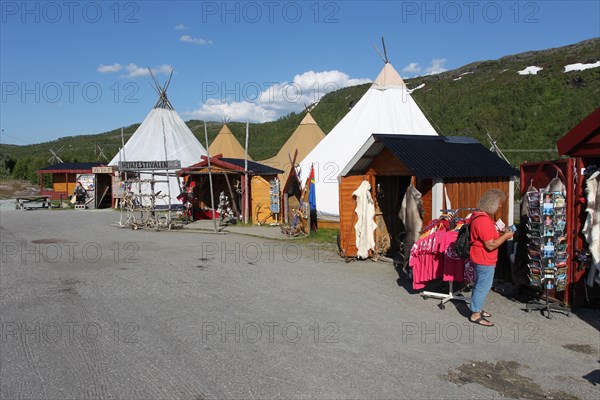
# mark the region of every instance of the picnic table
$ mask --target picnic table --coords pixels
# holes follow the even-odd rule
[[[18,210],[27,210],[41,208],[46,208],[51,209],[50,196],[30,196],[26,197],[16,197],[16,204],[15,208]],[[34,204],[38,204],[35,207]]]

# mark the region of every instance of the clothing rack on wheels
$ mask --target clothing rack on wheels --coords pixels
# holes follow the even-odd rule
[[[442,293],[429,291],[425,291],[420,294],[423,299],[435,298],[434,299],[442,300],[438,303],[438,307],[442,310],[446,309],[444,304],[451,300],[462,301],[469,303],[471,299],[462,295],[463,286],[457,290],[454,289],[454,280],[449,280],[448,282],[449,288],[447,293]],[[440,219],[451,219],[450,227],[454,227],[458,221],[462,220],[465,218],[460,218],[456,215],[460,212],[465,211],[471,212],[476,210],[476,208],[459,208],[455,209],[441,209],[442,216],[434,222],[430,224],[420,232],[423,233],[433,228],[440,223]]]

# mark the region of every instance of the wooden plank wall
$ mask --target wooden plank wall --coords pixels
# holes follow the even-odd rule
[[[54,192],[61,193],[65,193],[69,195],[73,194],[76,184],[76,174],[68,174],[68,182],[65,182],[65,174],[58,173],[56,174],[52,174],[53,178],[53,188]]]
[[[260,176],[253,176],[251,180],[251,202],[252,224],[268,224],[276,222],[272,215],[271,217],[270,204],[270,182]]]
[[[411,176],[412,173],[389,149],[385,148],[374,158],[364,174],[369,175],[394,176]]]
[[[415,188],[422,194],[422,198],[424,209],[423,221],[424,227],[432,218],[432,179],[416,179],[416,184],[414,184]]]
[[[505,193],[508,201],[508,196],[509,182],[508,178],[493,178],[481,179],[473,178],[445,179],[444,185],[453,208],[475,208],[479,200],[485,191],[492,189],[499,189]],[[494,219],[500,218],[506,223],[508,220],[508,204],[506,201],[501,207],[494,217]],[[466,216],[467,212],[463,212],[458,216]]]

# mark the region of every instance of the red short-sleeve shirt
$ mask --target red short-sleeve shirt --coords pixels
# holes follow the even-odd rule
[[[500,235],[493,220],[484,212],[476,212],[471,216],[470,235],[470,240],[471,244],[470,251],[470,258],[474,263],[482,265],[495,266],[498,259],[498,249],[491,251],[486,250],[483,243],[494,239],[498,239]]]

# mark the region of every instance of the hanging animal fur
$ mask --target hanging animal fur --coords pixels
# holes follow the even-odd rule
[[[592,287],[596,281],[600,286],[600,186],[598,181],[600,176],[600,171],[596,171],[586,180],[586,191],[587,207],[585,211],[587,215],[582,231],[584,237],[588,244],[592,257],[592,262],[587,279],[587,285]]]
[[[355,211],[357,215],[357,221],[355,225],[357,256],[360,259],[365,259],[369,257],[369,251],[375,250],[375,243],[374,232],[377,227],[377,225],[374,220],[375,212],[374,202],[370,192],[371,186],[368,181],[363,181],[359,187],[353,192],[353,196],[356,198],[356,207]]]
[[[422,199],[422,195],[412,184],[408,187],[403,199],[400,210],[398,215],[404,226],[403,249],[403,269],[406,274],[407,271],[411,248],[419,237],[420,232],[423,225],[423,220],[424,208]]]
[[[520,219],[518,239],[514,251],[514,261],[512,265],[511,274],[512,280],[514,284],[522,286],[529,286],[529,269],[528,264],[529,260],[528,255],[528,240],[527,235],[529,232],[526,222],[528,220],[529,212],[529,198],[528,193],[539,191],[534,186],[530,185],[525,193],[522,197],[520,207]]]

